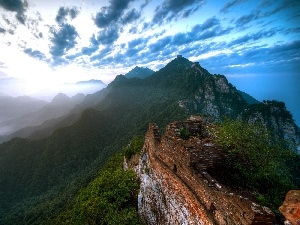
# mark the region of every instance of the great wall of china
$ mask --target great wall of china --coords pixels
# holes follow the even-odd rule
[[[261,206],[242,196],[231,191],[226,187],[218,182],[205,171],[213,167],[222,161],[226,155],[222,155],[222,151],[214,145],[207,128],[210,124],[200,117],[191,117],[189,120],[181,122],[175,122],[168,125],[165,134],[161,135],[159,129],[156,124],[149,124],[149,128],[146,135],[143,149],[137,169],[141,182],[141,191],[139,195],[139,212],[146,220],[148,224],[224,224],[230,225],[237,224],[273,224],[274,218],[274,214],[266,207]],[[185,132],[190,135],[185,138]]]

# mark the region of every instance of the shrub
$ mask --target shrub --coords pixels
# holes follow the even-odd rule
[[[228,176],[232,184],[237,184],[253,191],[256,195],[258,201],[262,204],[264,204],[276,211],[278,207],[282,202],[287,191],[297,187],[293,182],[293,178],[291,174],[291,168],[288,163],[295,158],[294,153],[289,150],[284,148],[284,141],[274,137],[263,125],[258,123],[254,124],[249,124],[240,120],[232,120],[228,119],[218,125],[214,133],[216,143],[221,146],[224,152],[229,155],[229,158],[222,169],[229,172]]]

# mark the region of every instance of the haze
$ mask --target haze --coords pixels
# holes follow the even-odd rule
[[[93,79],[102,81],[107,84],[118,74],[125,73],[137,66],[147,67],[156,71],[177,55],[180,54],[192,61],[199,61],[202,66],[212,73],[223,74],[239,89],[248,93],[259,100],[270,99],[284,101],[299,125],[300,121],[299,81],[300,61],[300,1],[291,0],[269,1],[236,0],[230,1],[196,0],[180,1],[176,0],[146,1],[122,0],[100,1],[63,1],[17,0],[17,1],[0,1],[0,11],[2,18],[0,25],[0,83],[5,78],[18,79],[18,85],[7,86],[1,85],[0,92],[14,96],[25,94],[48,100],[60,91],[72,96],[78,91],[70,91],[64,85]]]

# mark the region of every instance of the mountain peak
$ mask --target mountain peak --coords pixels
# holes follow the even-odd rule
[[[190,61],[186,58],[181,55],[176,55],[178,56],[171,61],[172,62],[173,61],[179,63],[177,62],[184,63],[190,63],[188,64],[194,63]]]
[[[201,73],[209,73],[205,69],[201,67],[199,62],[193,62],[185,58],[181,55],[177,55],[177,57],[175,58],[166,65],[163,69],[170,69],[171,67],[175,68],[176,67],[182,69],[195,68],[201,71],[203,72]]]
[[[58,104],[62,104],[66,102],[68,102],[72,99],[70,97],[63,93],[60,93],[56,95],[51,102],[51,103]]]
[[[77,94],[71,97],[71,100],[75,103],[79,104],[80,103],[84,100],[85,96],[83,93],[77,93]]]
[[[126,74],[125,75],[126,78],[130,78],[137,77],[143,79],[153,74],[154,72],[154,71],[146,67],[144,68],[145,67],[140,67],[136,66],[135,68],[130,71]]]

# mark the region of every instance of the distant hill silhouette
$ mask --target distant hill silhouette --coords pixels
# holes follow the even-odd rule
[[[105,85],[101,80],[97,80],[93,79],[91,80],[85,81],[81,81],[74,83],[77,85],[89,85],[93,84],[93,85],[97,84],[101,85]]]
[[[145,68],[136,66],[136,67],[127,73],[125,75],[126,78],[132,78],[137,77],[143,79],[153,74],[154,72],[154,71],[148,68]]]
[[[250,95],[244,92],[239,90],[239,92],[248,104],[258,104],[261,102],[259,101]]]

